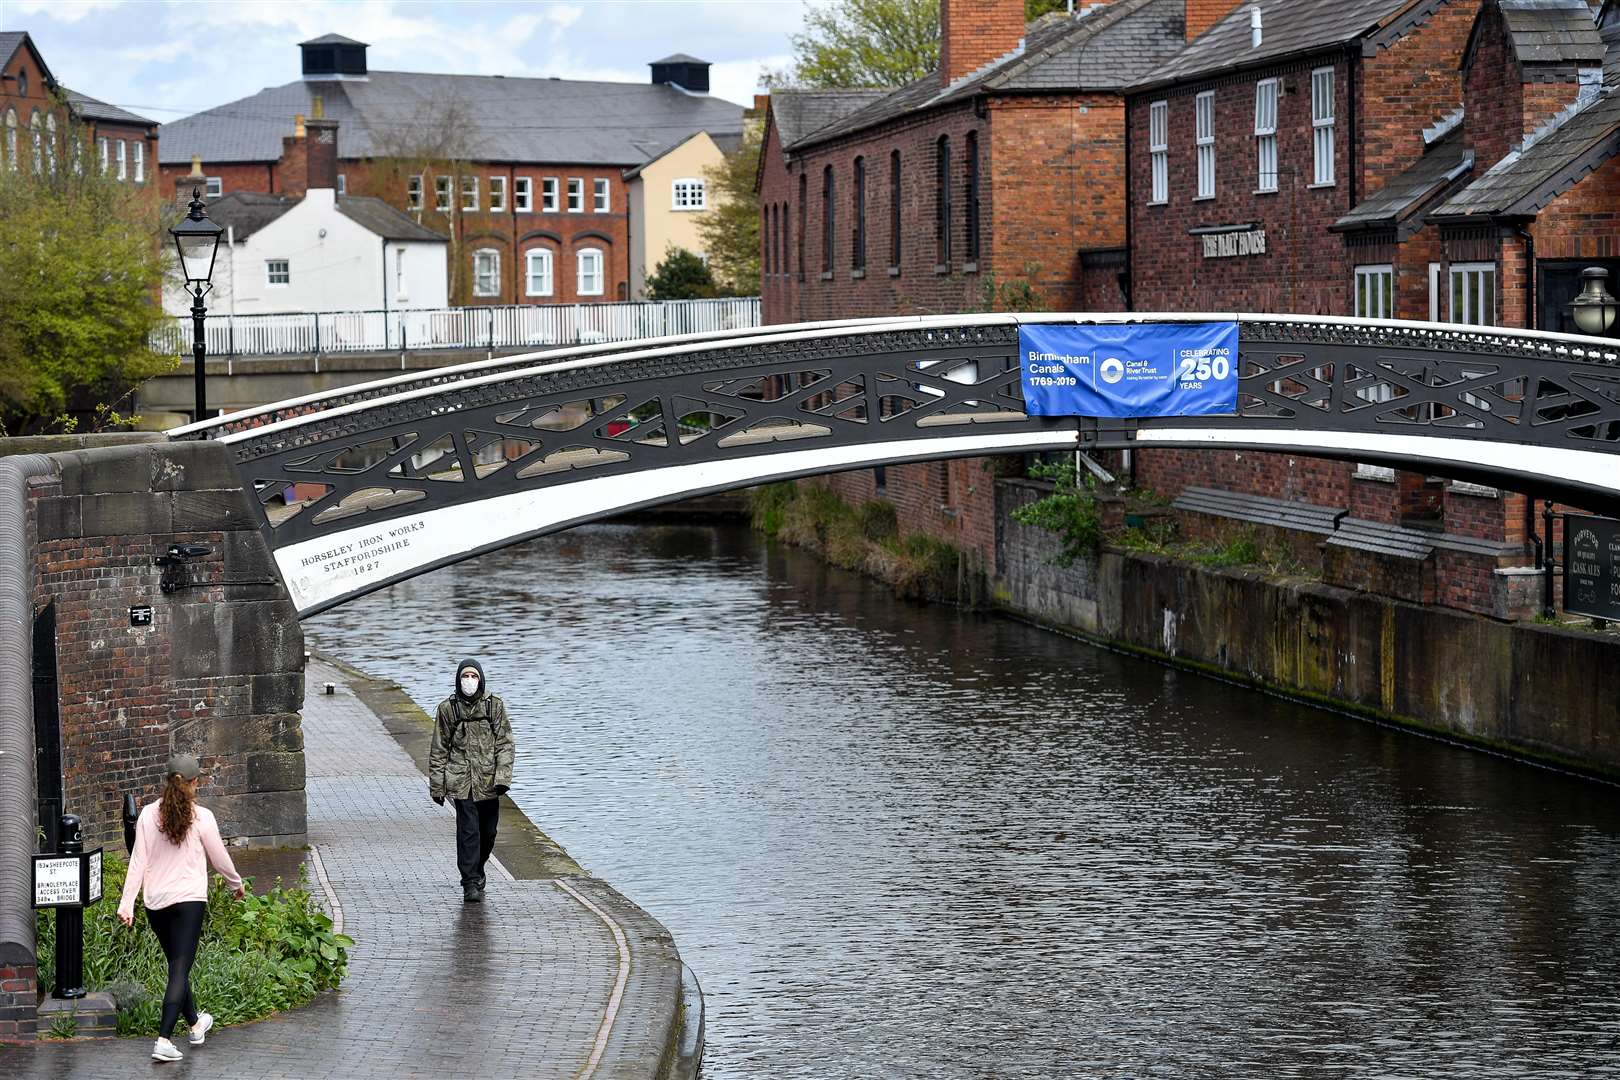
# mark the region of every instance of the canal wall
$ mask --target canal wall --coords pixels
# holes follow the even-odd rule
[[[994,605],[1002,611],[1112,647],[1285,696],[1606,778],[1620,780],[1620,641],[1609,635],[1522,622],[1513,623],[1302,579],[1278,578],[1257,569],[1203,567],[1166,556],[1107,548],[1066,568],[1053,562],[1061,547],[1055,534],[1014,522],[1013,511],[1045,495],[1043,485],[1004,479],[996,484],[995,555],[991,586]]]

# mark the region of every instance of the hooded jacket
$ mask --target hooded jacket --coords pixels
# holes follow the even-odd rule
[[[454,691],[437,709],[429,758],[430,795],[436,798],[485,800],[498,797],[497,788],[510,788],[515,748],[512,731],[502,699],[490,694],[481,664],[469,658],[456,665]],[[469,666],[479,673],[479,693],[469,700],[460,693],[459,674]]]

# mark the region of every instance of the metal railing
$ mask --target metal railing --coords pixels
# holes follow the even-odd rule
[[[762,321],[759,297],[586,304],[490,306],[388,311],[355,311],[209,316],[204,333],[210,357],[230,357],[415,350],[525,348],[538,346],[586,344],[755,327]],[[150,336],[151,349],[162,354],[189,356],[194,342],[190,317],[170,319]]]

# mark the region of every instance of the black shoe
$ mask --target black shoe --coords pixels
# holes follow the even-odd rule
[[[483,898],[483,891],[475,885],[471,884],[464,887],[464,902],[469,903],[475,903],[482,902]]]

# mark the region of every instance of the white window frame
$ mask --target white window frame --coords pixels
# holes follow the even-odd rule
[[[577,294],[581,296],[600,296],[605,294],[605,255],[601,248],[588,247],[578,250],[576,257],[576,276]],[[587,287],[586,260],[590,257],[594,257],[596,267],[594,287]]]
[[[1470,325],[1495,325],[1495,302],[1497,294],[1496,266],[1494,262],[1451,263],[1448,276],[1448,322]],[[1458,310],[1459,296],[1462,301],[1462,311]]]
[[[440,175],[435,177],[435,211],[443,213],[450,213],[452,206],[452,191],[453,177]]]
[[[223,184],[222,177],[216,176],[209,176],[205,178],[204,189],[205,197],[212,199],[221,197],[223,194]]]
[[[593,183],[593,213],[611,213],[611,195],[610,180],[606,178],[594,178]]]
[[[674,179],[672,183],[672,193],[671,210],[679,212],[699,212],[707,209],[706,200],[706,184],[702,178],[687,177]]]
[[[1277,118],[1280,95],[1280,81],[1274,77],[1256,82],[1254,129],[1257,171],[1256,193],[1269,193],[1278,191],[1278,151]]]
[[[398,246],[395,250],[396,258],[395,263],[395,301],[403,301],[408,299],[406,283],[406,249]]]
[[[479,178],[475,175],[463,176],[462,189],[461,209],[463,213],[471,212],[475,213],[480,211],[480,191]]]
[[[266,259],[266,285],[270,288],[283,288],[290,286],[290,260],[286,258]],[[277,280],[278,274],[281,280]]]
[[[120,139],[115,141],[116,178],[120,180],[128,180],[128,172],[126,141]]]
[[[1394,273],[1392,264],[1364,264],[1354,268],[1353,293],[1354,316],[1364,318],[1395,319]]]
[[[133,146],[133,180],[137,183],[145,183],[145,146],[144,141],[134,141]]]
[[[559,200],[560,184],[559,177],[542,177],[541,191],[542,199],[541,211],[547,213],[555,213],[559,211]]]
[[[1336,183],[1335,170],[1336,139],[1335,134],[1335,72],[1332,66],[1313,69],[1311,73],[1311,97],[1313,140],[1313,186],[1331,186]]]
[[[1438,262],[1429,262],[1428,267],[1428,276],[1429,298],[1428,319],[1432,322],[1442,322],[1440,299],[1441,297],[1442,264]]]
[[[111,174],[111,151],[109,138],[104,136],[97,139],[103,176]],[[13,159],[12,164],[15,169],[15,141],[13,137],[12,142]],[[7,119],[12,119],[13,115]]]
[[[528,177],[517,177],[514,181],[514,208],[517,213],[531,213],[533,209],[533,192],[532,179]]]
[[[1197,165],[1197,199],[1212,199],[1215,195],[1215,166],[1214,91],[1206,91],[1195,95],[1195,149]]]
[[[500,293],[500,251],[492,248],[480,248],[472,252],[472,292],[475,297],[498,297]],[[480,269],[481,260],[487,264],[487,273]]]
[[[507,178],[503,176],[497,176],[491,175],[489,179],[489,210],[493,213],[506,212],[506,188]]]
[[[340,172],[337,175],[336,194],[340,196],[346,195],[346,174]]]
[[[567,179],[567,213],[584,213],[584,183],[583,178],[571,177]]]
[[[1150,204],[1164,204],[1168,202],[1168,100],[1151,102],[1149,109],[1149,145],[1151,172],[1151,193]]]
[[[525,295],[532,297],[550,297],[555,295],[555,259],[551,249],[542,247],[530,249],[525,255]],[[539,280],[537,289],[537,275]]]
[[[54,177],[57,167],[57,129],[56,116],[53,111],[46,116],[46,153],[49,171]]]
[[[407,177],[407,210],[421,210],[423,206],[423,198],[424,192],[422,175],[419,174]]]

